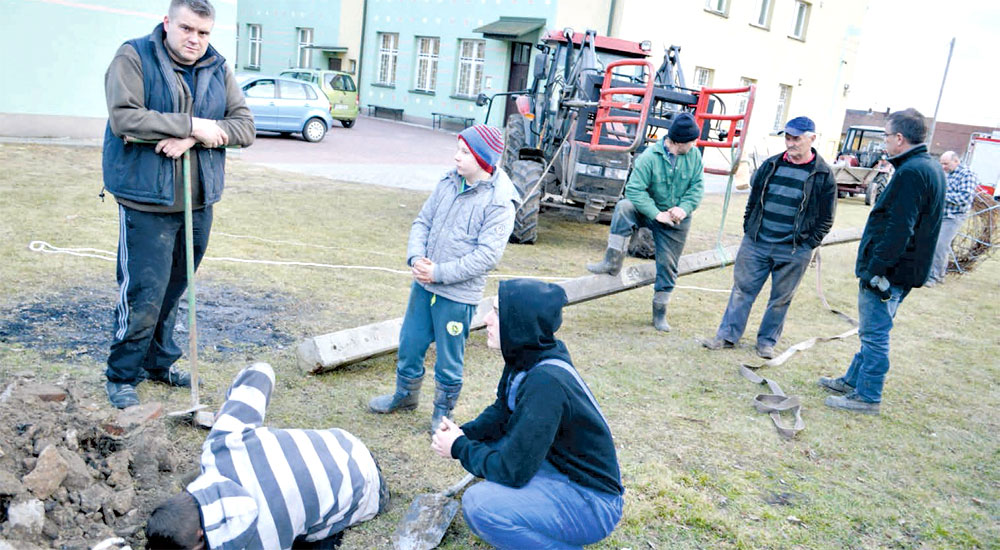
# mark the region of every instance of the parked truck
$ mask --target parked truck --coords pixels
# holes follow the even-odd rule
[[[996,131],[991,134],[979,133],[973,133],[970,137],[970,141],[963,161],[980,179],[982,190],[994,197],[1000,196],[1000,131]]]

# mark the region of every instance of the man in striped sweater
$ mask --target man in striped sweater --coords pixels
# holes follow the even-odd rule
[[[386,508],[390,495],[377,463],[363,443],[351,434],[341,429],[316,430],[267,428],[262,425],[274,382],[274,372],[267,363],[257,363],[240,371],[227,393],[227,397],[203,446],[200,475],[182,492],[163,503],[152,513],[146,527],[147,547],[151,549],[165,548],[227,550],[248,549],[337,548],[344,529],[370,519]]]
[[[752,305],[766,280],[771,277],[770,297],[757,335],[756,346],[757,355],[766,359],[774,358],[774,347],[780,337],[788,307],[811,259],[812,250],[819,245],[832,226],[836,205],[836,184],[831,170],[812,146],[816,139],[815,126],[812,120],[804,116],[791,119],[784,128],[786,151],[766,160],[755,173],[744,216],[744,236],[734,264],[734,282],[727,308],[714,338],[702,342],[703,346],[712,350],[734,347],[743,334]]]

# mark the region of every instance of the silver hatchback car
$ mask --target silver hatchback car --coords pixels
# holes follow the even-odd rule
[[[244,94],[247,105],[253,114],[257,131],[277,131],[283,134],[300,133],[305,140],[311,142],[320,142],[332,124],[331,105],[326,95],[314,84],[293,79],[280,77],[239,75],[237,79]]]

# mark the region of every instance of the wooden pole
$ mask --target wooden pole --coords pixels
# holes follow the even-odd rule
[[[402,318],[397,318],[309,338],[300,343],[297,350],[299,365],[303,372],[317,374],[397,351]],[[568,299],[568,306],[652,284],[656,274],[655,261],[626,267],[618,276],[590,275],[572,279],[557,283],[565,289]],[[723,261],[715,250],[682,255],[678,265],[678,274],[684,276],[732,264],[731,260]],[[860,240],[862,230],[855,228],[829,232],[821,246],[846,243]],[[469,330],[477,330],[484,327],[483,319],[492,307],[493,296],[483,299],[478,306]],[[724,248],[726,258],[735,258],[739,245]]]

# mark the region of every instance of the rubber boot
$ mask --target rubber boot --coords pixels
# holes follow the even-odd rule
[[[622,268],[624,257],[624,251],[608,247],[605,252],[604,258],[601,262],[587,264],[586,269],[592,273],[597,274],[608,274],[614,276],[618,275]]]
[[[462,384],[446,385],[436,381],[436,386],[433,411],[430,426],[430,432],[432,435],[436,431],[444,417],[450,417],[460,395]]]
[[[380,413],[390,413],[400,410],[414,410],[418,404],[420,388],[422,383],[422,378],[418,379],[411,379],[397,374],[397,381],[395,393],[386,394],[372,398],[369,403],[369,408],[371,412]]]
[[[656,291],[654,295],[652,306],[653,325],[656,330],[665,332],[669,332],[671,328],[666,319],[667,307],[669,300],[670,293],[663,291]]]

